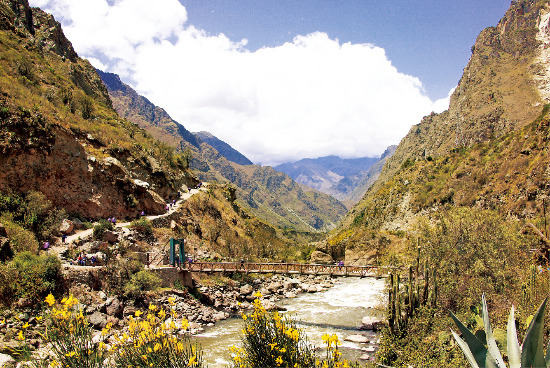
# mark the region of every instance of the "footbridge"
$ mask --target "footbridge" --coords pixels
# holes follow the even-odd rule
[[[190,263],[184,263],[181,270],[193,272],[214,273],[257,273],[290,274],[323,275],[351,277],[387,277],[394,267],[373,265],[361,266],[336,265],[314,264],[290,263],[270,263],[226,262],[194,262]]]

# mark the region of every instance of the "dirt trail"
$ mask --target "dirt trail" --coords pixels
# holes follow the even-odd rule
[[[208,183],[204,183],[199,189],[191,189],[187,192],[182,194],[175,204],[171,206],[167,212],[159,215],[145,216],[147,219],[152,220],[159,218],[165,217],[173,213],[178,210],[183,202],[187,200],[192,196],[202,191],[207,191]],[[67,236],[66,243],[56,246],[52,249],[55,253],[59,254],[66,250],[70,244],[76,241],[90,236],[93,232],[93,228],[84,230],[76,231],[73,235]],[[122,222],[115,225],[116,228],[127,227],[132,223],[130,222]]]

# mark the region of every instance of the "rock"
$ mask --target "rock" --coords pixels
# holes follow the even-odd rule
[[[253,287],[247,283],[240,288],[240,294],[244,296],[247,295],[251,294],[253,291]]]
[[[330,264],[334,263],[334,259],[330,255],[320,251],[315,250],[317,251],[312,252],[310,259],[311,263],[318,264]]]
[[[61,224],[59,230],[62,234],[68,235],[72,233],[74,228],[74,223],[71,221],[67,219],[64,219]]]
[[[286,292],[287,291],[298,286],[299,282],[297,280],[291,279],[292,280],[287,280],[283,282],[283,288]]]
[[[34,303],[31,299],[22,297],[24,298],[20,298],[17,302],[17,307],[20,308],[26,308],[31,307],[35,304]]]
[[[89,316],[89,320],[92,325],[97,329],[103,329],[107,324],[107,316],[104,314],[100,312],[94,312],[93,314]]]
[[[358,358],[361,360],[370,360],[371,358],[372,357],[368,354],[364,354]]]
[[[119,241],[118,234],[112,231],[107,230],[103,232],[102,239],[102,240],[106,241],[112,244],[116,243]]]
[[[107,297],[106,293],[102,291],[99,291],[98,296],[102,299],[106,299]]]
[[[74,225],[75,228],[79,230],[84,229],[85,226],[84,225],[82,221],[79,221],[81,220],[77,218],[73,218],[72,221]]]
[[[267,310],[265,311],[286,311],[287,309],[283,307],[279,306],[272,302],[267,300],[262,300],[261,302],[262,306]]]
[[[110,316],[115,316],[119,315],[123,312],[124,306],[122,302],[117,298],[114,298],[112,302],[106,308],[106,314]]]
[[[363,330],[376,330],[380,329],[383,325],[383,321],[375,317],[373,317],[367,316],[362,319],[362,326],[358,329]]]
[[[350,335],[345,338],[345,341],[349,341],[359,343],[367,343],[369,342],[368,338],[362,335]]]
[[[365,352],[372,353],[376,351],[376,347],[374,346],[367,346],[369,347],[365,347],[361,349],[361,350]]]
[[[273,293],[277,292],[277,291],[283,287],[283,286],[284,285],[279,282],[271,282],[267,287],[268,290]]]
[[[9,355],[5,354],[0,354],[0,367],[7,367],[9,363],[10,364],[15,364],[15,360]]]

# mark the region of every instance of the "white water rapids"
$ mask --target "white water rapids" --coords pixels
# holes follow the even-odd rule
[[[291,315],[298,322],[298,326],[306,332],[309,342],[315,346],[322,347],[323,343],[321,338],[323,334],[337,334],[342,345],[341,350],[343,357],[355,361],[365,353],[360,349],[369,345],[344,341],[346,336],[361,334],[372,340],[377,340],[379,336],[371,331],[357,331],[364,316],[383,316],[383,310],[386,300],[384,293],[384,279],[366,278],[339,278],[335,286],[324,292],[310,294],[302,293],[297,298],[280,300],[277,304],[286,307],[288,312],[283,312]],[[231,318],[227,320],[217,322],[215,326],[207,329],[195,337],[202,349],[205,362],[210,368],[228,367],[230,360],[229,348],[233,345],[239,346],[241,339],[242,320],[238,318]]]

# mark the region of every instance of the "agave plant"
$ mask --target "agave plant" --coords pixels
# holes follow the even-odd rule
[[[548,297],[543,302],[532,319],[527,331],[522,346],[519,345],[517,337],[514,314],[514,307],[512,306],[509,317],[507,327],[507,347],[509,366],[511,368],[529,368],[533,367],[550,368],[550,343],[544,353],[543,338],[543,332],[544,326],[543,317],[545,312]],[[451,311],[450,314],[455,323],[462,334],[462,338],[452,330],[453,336],[464,353],[468,361],[473,368],[506,368],[505,362],[501,355],[496,343],[490,324],[485,296],[483,295],[482,299],[483,305],[482,315],[486,338],[485,342],[476,337]]]

